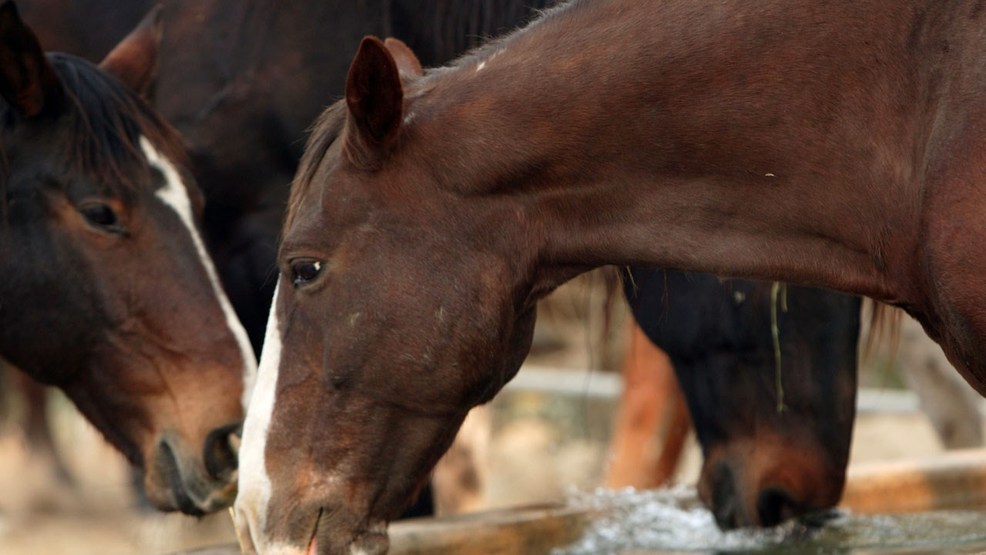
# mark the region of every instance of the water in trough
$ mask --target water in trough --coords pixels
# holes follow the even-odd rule
[[[589,524],[582,538],[569,547],[553,550],[552,555],[650,554],[687,552],[710,553],[760,553],[783,554],[790,553],[849,554],[982,553],[986,552],[986,510],[941,511],[888,515],[853,515],[839,510],[815,522],[791,522],[773,529],[720,532],[711,514],[698,503],[693,487],[678,487],[672,489],[649,491],[623,490],[573,494],[572,503],[600,511],[604,515]]]

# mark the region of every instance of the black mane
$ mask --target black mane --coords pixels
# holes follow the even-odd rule
[[[489,40],[493,36],[506,35],[542,15],[545,10],[561,5],[564,0],[474,0],[466,2],[459,0],[437,0],[430,2],[415,0],[395,0],[391,7],[394,35],[403,40],[415,53],[429,73],[442,64],[453,63],[477,55],[482,55],[501,43]],[[344,130],[346,118],[345,100],[340,100],[326,109],[309,129],[309,137],[292,186],[288,204],[285,228],[289,227],[291,219],[297,212],[299,200],[311,186],[317,170],[329,149]]]
[[[146,168],[146,161],[139,143],[140,136],[144,136],[169,159],[184,165],[185,156],[180,137],[145,101],[115,78],[88,61],[67,54],[53,53],[47,56],[62,84],[62,98],[54,99],[59,111],[56,117],[66,119],[64,144],[68,145],[70,170],[96,176],[98,181],[111,189],[107,193],[117,193],[138,188],[134,166]],[[9,132],[12,127],[20,124],[20,119],[7,104],[0,107],[4,132]]]
[[[490,38],[508,33],[531,21],[543,10],[558,4],[561,0],[435,0],[427,3],[416,0],[394,0],[392,18],[395,35],[405,41],[416,54],[425,67],[433,67],[447,63],[462,54],[488,42]]]

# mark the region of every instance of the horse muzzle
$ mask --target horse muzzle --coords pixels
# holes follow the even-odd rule
[[[354,533],[351,528],[343,523],[350,519],[345,518],[335,519],[333,514],[323,511],[319,517],[313,538],[305,555],[385,555],[389,548],[389,539],[386,528],[386,523],[381,522],[377,524],[365,527],[361,527]]]
[[[267,530],[267,519],[257,511],[268,510],[263,507],[237,500],[234,515],[240,549],[245,554],[258,555],[382,555],[388,552],[389,544],[385,521],[367,525],[356,524],[364,520],[342,507],[297,510],[288,516],[278,511],[279,530]]]
[[[805,447],[796,448],[793,444],[786,444],[790,452],[772,452],[769,447],[761,447],[760,452],[768,455],[760,457],[750,455],[750,451],[743,449],[733,452],[712,450],[703,466],[698,486],[700,498],[713,514],[719,527],[724,530],[746,527],[773,527],[787,520],[826,511],[837,505],[845,480],[844,468]]]
[[[146,463],[144,485],[148,499],[157,508],[164,511],[178,511],[195,516],[201,516],[230,506],[236,497],[237,480],[234,426],[228,426],[213,431],[208,435],[202,454],[197,456],[189,456],[180,441],[166,434],[157,443],[153,453]]]

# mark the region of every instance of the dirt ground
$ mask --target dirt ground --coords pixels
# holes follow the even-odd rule
[[[59,447],[66,456],[75,484],[60,484],[48,462],[27,454],[16,427],[0,425],[0,555],[152,555],[235,541],[229,515],[225,513],[202,519],[160,514],[141,508],[134,497],[126,464],[75,412],[60,396],[52,409]],[[612,400],[591,399],[577,394],[564,399],[545,394],[514,389],[499,395],[487,417],[491,431],[483,458],[485,487],[473,510],[563,499],[571,488],[593,489],[599,484],[606,464],[608,432],[612,417]],[[598,283],[566,289],[543,319],[551,324],[538,331],[539,353],[532,361],[543,366],[575,368],[618,368],[623,315],[607,316]],[[856,422],[852,463],[937,454],[942,450],[924,415],[912,410],[886,412],[863,412]],[[701,457],[692,438],[676,478],[680,483],[694,483]],[[609,334],[609,346],[602,346],[592,339]]]

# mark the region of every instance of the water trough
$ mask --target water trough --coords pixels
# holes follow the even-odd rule
[[[851,515],[863,515],[897,513],[901,515],[869,518],[863,516],[839,517],[816,534],[822,539],[807,538],[807,528],[796,523],[777,531],[744,536],[722,535],[726,543],[715,547],[671,545],[664,549],[645,542],[645,547],[592,544],[606,552],[629,554],[740,550],[748,552],[762,544],[773,553],[807,548],[810,541],[812,549],[834,549],[842,553],[928,553],[933,552],[972,553],[986,551],[986,450],[972,450],[913,460],[863,464],[851,467],[842,506]],[[578,549],[579,541],[597,523],[611,517],[624,518],[632,506],[656,501],[688,518],[701,518],[704,513],[686,489],[653,493],[629,492],[610,494],[578,495],[567,505],[544,505],[442,518],[405,521],[391,526],[392,554],[431,555],[547,554],[575,543],[574,549],[560,553],[591,553],[593,548]],[[239,552],[236,546],[229,545],[187,552],[183,555],[233,555]],[[717,533],[698,529],[704,538]],[[674,524],[680,528],[691,524]],[[962,512],[942,512],[957,509]]]
[[[986,448],[883,462],[868,462],[851,465],[841,506],[847,516],[835,518],[817,532],[796,523],[765,532],[718,533],[708,512],[701,508],[692,490],[682,489],[647,492],[597,492],[573,495],[566,504],[537,505],[441,518],[404,521],[390,526],[393,555],[450,555],[525,554],[592,555],[608,553],[627,555],[691,552],[718,553],[734,551],[857,553],[986,553]],[[507,386],[502,396],[509,403],[510,395],[542,395],[546,398],[566,398],[579,404],[600,403],[598,415],[608,414],[623,387],[619,375],[589,371],[570,371],[526,365],[524,370]],[[914,394],[884,390],[862,390],[858,398],[859,414],[909,414],[919,409]],[[173,555],[233,555],[240,552],[233,544]]]

